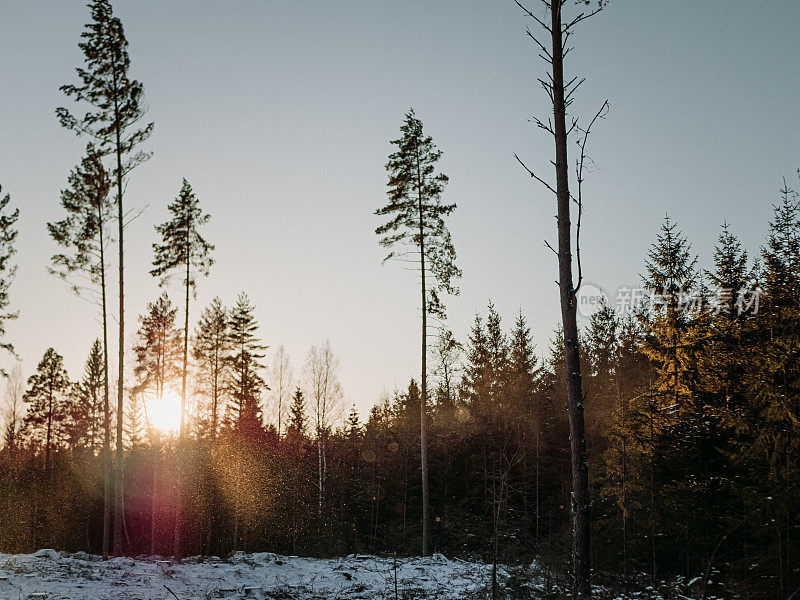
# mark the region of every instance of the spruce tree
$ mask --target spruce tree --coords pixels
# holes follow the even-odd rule
[[[63,435],[65,422],[68,416],[66,409],[67,405],[66,396],[70,386],[68,375],[63,366],[63,357],[52,348],[48,348],[38,365],[35,373],[28,378],[28,387],[23,399],[30,404],[25,420],[25,426],[34,439],[44,445],[44,469],[49,472],[52,468],[52,449]]]
[[[240,293],[229,314],[229,333],[232,350],[227,359],[231,376],[231,407],[233,411],[232,419],[239,432],[263,430],[263,424],[261,404],[261,395],[266,386],[262,373],[265,367],[262,362],[268,347],[262,344],[257,334],[259,326],[254,314],[254,307],[245,293]]]
[[[227,378],[227,372],[232,345],[230,337],[228,313],[219,298],[215,297],[209,306],[203,310],[195,331],[193,350],[193,357],[197,363],[199,380],[199,390],[208,400],[210,404],[210,421],[209,425],[210,437],[214,440],[218,431],[226,388]]]
[[[306,424],[306,410],[304,394],[299,386],[295,389],[289,411],[290,418],[287,436],[291,439],[300,438],[305,434]]]
[[[707,278],[716,289],[718,305],[714,306],[716,311],[726,314],[733,314],[736,300],[739,294],[747,289],[752,282],[755,274],[749,266],[747,251],[743,249],[738,239],[731,233],[729,224],[724,222],[720,233],[713,257],[715,269],[705,271]]]
[[[411,109],[406,115],[401,129],[402,137],[391,142],[398,149],[390,155],[386,168],[389,174],[389,203],[375,211],[376,215],[389,217],[388,221],[376,229],[381,246],[392,249],[384,260],[416,254],[420,274],[421,296],[421,361],[422,401],[420,407],[423,541],[423,556],[430,553],[430,519],[427,448],[427,322],[428,315],[444,318],[444,307],[440,297],[440,293],[457,294],[458,290],[452,282],[462,275],[455,263],[456,254],[449,231],[443,219],[456,209],[456,204],[442,204],[441,197],[448,180],[446,175],[436,172],[436,165],[442,154],[431,137],[424,134],[422,123]],[[430,286],[426,280],[428,276],[433,280]]]
[[[74,385],[74,393],[77,400],[86,407],[88,423],[88,439],[90,452],[94,457],[96,441],[101,430],[105,431],[106,425],[110,424],[110,417],[107,413],[107,403],[105,402],[104,351],[102,344],[98,338],[91,346],[89,355],[85,363],[83,378]],[[104,437],[103,441],[104,457],[110,458],[110,454],[107,450]]]
[[[520,410],[532,407],[537,388],[537,383],[540,371],[531,332],[526,319],[520,309],[510,337],[509,346],[509,368],[515,406]]]
[[[2,195],[2,186],[0,186],[0,348],[14,354],[14,348],[12,344],[4,340],[6,332],[6,322],[17,318],[18,312],[6,312],[10,303],[9,292],[16,273],[16,266],[10,264],[11,257],[16,253],[15,242],[18,233],[16,226],[19,216],[19,209],[9,207],[11,199],[9,194]],[[0,368],[0,375],[6,375],[5,371]]]
[[[649,251],[645,262],[646,274],[642,276],[643,286],[652,292],[652,300],[646,318],[648,333],[643,349],[647,356],[658,364],[659,376],[656,386],[668,415],[686,409],[693,401],[693,393],[696,389],[695,359],[699,342],[695,325],[696,316],[688,300],[697,294],[700,281],[697,266],[698,258],[692,252],[690,244],[678,229],[676,224],[667,216],[662,223],[660,232]]]
[[[130,60],[127,41],[121,21],[114,15],[110,0],[92,0],[89,5],[92,21],[86,24],[79,47],[83,51],[85,67],[76,68],[80,83],[61,86],[60,90],[69,98],[87,108],[82,117],[75,116],[68,108],[58,107],[56,114],[62,126],[94,141],[99,152],[112,158],[117,214],[118,240],[118,295],[119,307],[117,416],[116,439],[114,554],[121,555],[123,547],[123,496],[124,484],[123,461],[123,410],[125,369],[124,258],[124,231],[126,212],[123,205],[124,182],[128,174],[137,166],[149,158],[148,154],[135,149],[152,134],[153,123],[140,125],[146,110],[143,104],[143,85],[129,76]],[[104,556],[108,555],[110,541],[107,533],[104,543]]]

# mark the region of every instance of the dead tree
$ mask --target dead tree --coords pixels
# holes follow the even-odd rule
[[[574,593],[577,598],[591,598],[590,567],[590,505],[582,387],[580,364],[580,354],[576,310],[576,294],[582,282],[582,273],[580,257],[580,233],[582,206],[581,188],[586,162],[586,144],[592,125],[606,113],[609,104],[605,101],[586,128],[581,128],[576,117],[567,126],[567,110],[573,100],[575,92],[585,79],[574,78],[564,81],[564,59],[571,49],[567,43],[576,25],[600,11],[604,2],[600,0],[595,10],[581,13],[566,22],[563,18],[563,9],[567,0],[541,0],[545,13],[540,17],[516,0],[516,4],[548,34],[549,44],[544,43],[528,29],[527,34],[539,48],[539,55],[548,65],[546,79],[537,79],[549,97],[552,107],[552,118],[534,120],[535,124],[553,137],[555,145],[555,187],[526,166],[516,154],[515,158],[528,173],[557,198],[557,251],[546,241],[546,246],[557,254],[558,259],[560,300],[566,368],[567,400],[569,416],[572,482],[573,546],[573,563]],[[571,135],[578,137],[579,156],[576,164],[577,194],[572,196],[569,187],[568,141]],[[577,274],[577,284],[573,277],[572,236],[570,214],[572,202],[576,204],[577,216],[575,239]],[[590,4],[587,0],[578,4]]]

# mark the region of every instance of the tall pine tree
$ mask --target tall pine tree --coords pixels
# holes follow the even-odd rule
[[[402,137],[391,142],[398,149],[390,155],[386,168],[389,174],[389,203],[375,211],[376,215],[389,217],[388,221],[376,229],[381,246],[392,249],[385,260],[409,254],[416,255],[420,274],[422,323],[421,328],[421,362],[422,400],[420,405],[422,501],[423,538],[422,543],[423,556],[430,553],[430,513],[427,448],[427,321],[429,315],[443,317],[445,312],[439,293],[457,294],[458,290],[452,282],[462,275],[455,263],[456,254],[449,231],[443,219],[456,209],[456,204],[442,204],[441,197],[448,180],[446,175],[436,172],[436,165],[442,154],[431,137],[424,134],[422,123],[411,109],[406,115],[401,129]],[[426,275],[432,278],[432,284],[428,285]]]
[[[92,21],[86,25],[79,46],[83,53],[85,66],[76,69],[80,83],[61,86],[61,90],[67,97],[87,107],[83,117],[77,117],[65,107],[60,107],[55,111],[62,126],[93,140],[99,151],[112,157],[117,210],[118,242],[118,294],[119,308],[117,416],[116,435],[114,554],[121,555],[124,529],[122,502],[124,486],[123,459],[123,413],[125,367],[124,260],[124,232],[126,212],[123,205],[124,182],[128,174],[137,166],[149,158],[148,154],[135,149],[151,135],[154,123],[140,124],[146,110],[143,104],[143,85],[129,76],[130,61],[127,41],[121,21],[114,15],[110,0],[92,0],[89,5]],[[107,557],[110,550],[110,528],[106,527],[102,554]]]

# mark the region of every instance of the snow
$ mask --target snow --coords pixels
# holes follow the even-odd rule
[[[189,558],[180,563],[161,557],[119,558],[102,561],[100,557],[83,552],[71,553],[42,549],[33,554],[17,555],[0,554],[0,600],[214,600],[393,600],[395,596],[394,562],[392,558],[358,555],[330,559],[306,558],[265,553],[247,554],[241,552],[223,560],[217,557]],[[474,600],[490,598],[491,565],[448,558],[437,554],[427,557],[397,558],[397,595],[398,599],[431,600]],[[501,591],[522,585],[525,589],[524,597],[535,598],[569,597],[566,592],[545,576],[547,569],[534,562],[526,567],[497,567]],[[632,591],[625,597],[629,600],[651,600],[665,598],[688,599],[678,591],[690,591],[680,581],[664,586],[669,593],[663,596],[651,589]],[[595,596],[607,600],[621,597],[595,585]],[[697,577],[688,587],[700,581]]]
[[[247,554],[239,553],[225,560],[213,557],[187,559],[179,564],[156,557],[137,559],[119,557],[104,561],[98,557],[81,552],[73,554],[44,549],[30,555],[0,555],[0,600],[30,598],[99,600],[108,599],[152,600],[173,598],[167,587],[181,600],[200,598],[263,599],[337,599],[344,600],[394,598],[394,572],[392,559],[358,555],[335,559],[318,559],[276,555],[269,553]],[[488,587],[492,566],[445,558],[440,554],[429,558],[397,558],[398,597],[450,599],[463,598]],[[499,574],[505,579],[506,571],[502,567]]]

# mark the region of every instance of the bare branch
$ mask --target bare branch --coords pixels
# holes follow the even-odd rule
[[[528,9],[524,6],[517,0],[515,2],[527,15],[533,19],[543,28],[548,31],[552,33],[552,29],[547,25],[543,21],[537,17]],[[547,6],[547,3],[544,4]]]
[[[556,191],[545,181],[539,177],[523,163],[516,153],[514,155],[515,158],[521,165],[530,175],[530,176],[538,181],[543,185],[551,192],[556,195]]]
[[[562,28],[562,32],[566,34],[572,28],[579,23],[595,15],[600,12],[604,7],[600,6],[593,11],[589,13],[581,13],[572,21],[568,24]]]
[[[590,132],[595,122],[600,118],[604,118],[610,106],[606,99],[583,132],[583,139],[579,142],[580,150],[579,156],[576,167],[577,183],[577,197],[578,215],[576,223],[576,258],[578,274],[577,282],[573,290],[573,295],[577,293],[581,286],[583,277],[582,270],[580,243],[580,236],[582,212],[582,183],[584,176],[584,170],[586,162],[586,146]]]

